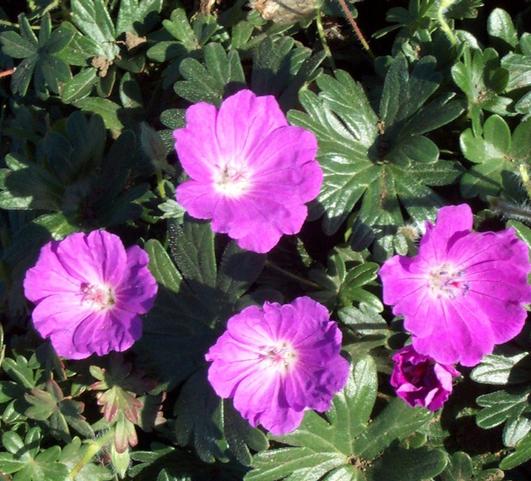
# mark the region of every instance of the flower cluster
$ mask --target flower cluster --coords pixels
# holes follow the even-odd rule
[[[523,327],[527,314],[523,304],[531,301],[531,289],[528,283],[530,268],[527,245],[517,238],[513,229],[507,229],[500,232],[472,232],[473,216],[470,207],[465,204],[440,208],[435,226],[427,221],[425,235],[421,238],[418,255],[413,257],[395,256],[385,262],[380,271],[383,287],[383,298],[385,303],[393,306],[393,313],[404,317],[405,328],[412,334],[412,347],[394,359],[396,364],[392,382],[400,396],[412,404],[419,405],[418,396],[425,391],[417,389],[426,377],[418,375],[418,366],[429,362],[433,373],[426,385],[424,404],[429,407],[438,406],[448,393],[448,380],[453,368],[448,365],[459,363],[465,366],[474,366],[498,344],[505,343],[519,334]],[[439,384],[439,394],[434,394],[433,384]],[[412,348],[419,354],[412,355]]]
[[[436,410],[442,407],[452,391],[453,378],[459,375],[453,365],[474,366],[497,345],[513,338],[521,331],[526,317],[525,303],[531,301],[531,289],[527,281],[530,270],[527,246],[510,230],[478,233],[472,231],[473,215],[468,204],[441,208],[435,224],[427,223],[416,257],[394,256],[380,268],[384,302],[392,307],[394,315],[403,316],[405,328],[412,336],[412,344],[395,353],[391,384],[408,404]],[[190,106],[186,112],[186,127],[174,131],[175,145],[181,164],[190,178],[177,188],[177,199],[192,217],[212,220],[212,229],[234,238],[242,248],[261,253],[271,250],[283,234],[299,233],[307,214],[306,203],[318,196],[323,174],[315,158],[318,149],[315,135],[301,128],[289,126],[273,96],[259,97],[249,90],[242,90],[222,103],[219,109],[203,102]],[[340,355],[342,334],[325,307],[308,297],[300,297],[288,304],[266,303],[261,307],[249,306],[228,320],[227,329],[205,355],[209,365],[208,380],[221,398],[233,398],[235,407],[252,426],[261,425],[274,434],[285,434],[299,427],[306,409],[327,411],[334,395],[345,385],[350,364]],[[158,286],[147,267],[148,255],[136,245],[126,250],[118,237],[101,229],[88,234],[76,233],[45,245],[35,266],[28,270],[24,283],[26,297],[36,305],[32,315],[35,328],[45,338],[49,338],[58,355],[75,360],[127,349],[142,335],[142,316],[152,307]]]
[[[157,291],[157,284],[147,267],[149,259],[145,251],[136,246],[125,249],[119,237],[103,230],[97,230],[88,234],[82,233],[71,234],[61,241],[52,241],[43,246],[36,264],[27,271],[24,282],[25,297],[36,304],[32,314],[33,324],[42,337],[49,338],[58,355],[71,359],[82,359],[94,354],[103,355],[113,351],[125,351],[141,336],[142,330],[141,314],[145,314],[152,307]]]

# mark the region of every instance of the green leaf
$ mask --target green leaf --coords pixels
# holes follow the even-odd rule
[[[375,308],[362,302],[358,308],[352,307],[344,307],[338,311],[338,315],[341,322],[348,326],[361,336],[379,336],[388,337],[388,326],[385,320]]]
[[[228,453],[229,447],[238,461],[244,465],[250,465],[251,461],[250,448],[257,451],[267,449],[268,445],[266,436],[260,431],[251,427],[233,408],[230,401],[220,400],[213,391],[207,380],[206,370],[200,370],[188,379],[181,391],[174,410],[176,417],[175,427],[178,443],[182,446],[193,444],[198,455],[204,462],[213,462],[217,459],[224,461],[229,461]]]
[[[203,285],[207,287],[214,287],[216,283],[217,270],[216,265],[216,259],[214,249],[214,235],[208,223],[189,219],[181,226],[173,222],[169,226],[169,230],[171,234],[170,243],[170,252],[177,265],[179,270],[188,282],[193,282],[198,285]]]
[[[15,359],[9,358],[4,359],[3,366],[3,371],[12,379],[26,388],[30,389],[36,386],[37,382],[37,374],[30,363],[25,357],[18,355]]]
[[[531,432],[519,442],[514,452],[503,459],[500,463],[500,468],[504,470],[509,470],[514,468],[522,464],[531,459]]]
[[[140,451],[136,450],[131,453],[131,458],[137,463],[129,469],[128,474],[134,477],[135,481],[191,481],[190,473],[199,480],[234,481],[241,481],[244,471],[239,463],[203,463],[193,453],[172,447],[154,443],[149,451]]]
[[[478,9],[484,5],[484,0],[455,0],[450,4],[445,13],[448,18],[461,19],[472,18],[476,18],[478,15]]]
[[[507,115],[507,107],[513,100],[497,95],[505,90],[508,84],[509,76],[508,71],[500,66],[498,53],[490,47],[484,50],[472,50],[466,46],[463,55],[463,61],[455,64],[451,69],[452,77],[457,86],[464,92],[468,100],[468,109],[474,122],[477,115],[478,110],[484,110],[502,115]]]
[[[277,96],[281,105],[285,110],[297,106],[297,94],[305,85],[313,80],[319,74],[319,67],[325,57],[322,53],[312,55],[311,50],[305,47],[297,46],[292,37],[266,37],[253,52],[253,66],[251,78],[251,89],[258,94],[271,94]]]
[[[69,65],[84,67],[88,65],[91,57],[95,57],[102,54],[100,46],[89,37],[82,34],[78,31],[74,25],[69,22],[64,22],[55,30],[58,32],[65,32],[72,36],[71,42],[61,51],[57,53],[57,57],[59,58]]]
[[[449,457],[447,466],[444,472],[440,476],[440,481],[501,481],[504,477],[503,471],[496,469],[492,469],[482,470],[474,466],[471,457],[463,452],[459,451],[459,452],[454,453]]]
[[[531,53],[523,54],[518,54],[512,52],[505,56],[504,56],[501,62],[502,67],[508,71],[509,77],[506,89],[507,91],[511,91],[525,88],[531,86],[531,79],[529,73],[531,66]]]
[[[37,41],[33,41],[20,36],[20,35],[13,31],[8,31],[0,34],[0,41],[2,44],[2,49],[3,53],[13,58],[26,58],[34,55],[38,47]]]
[[[511,393],[501,390],[480,396],[476,400],[477,404],[484,408],[478,412],[476,419],[477,425],[484,429],[489,429],[499,425],[511,418],[515,418],[522,414],[528,405],[529,392],[517,393]]]
[[[91,39],[98,50],[98,53],[111,61],[116,58],[120,50],[115,40],[116,33],[109,14],[103,0],[72,0],[71,4],[72,14],[72,21],[85,35]]]
[[[117,35],[124,32],[135,32],[141,35],[145,33],[155,14],[160,12],[162,8],[163,0],[121,0],[116,25],[116,33]]]
[[[458,116],[463,110],[447,97],[442,101],[438,100],[423,106],[439,85],[440,77],[435,70],[434,59],[426,57],[415,64],[410,74],[404,57],[400,55],[394,59],[386,78],[380,102],[380,119],[375,113],[362,87],[345,72],[338,69],[334,76],[320,75],[316,81],[320,91],[318,96],[307,90],[301,92],[300,99],[306,113],[291,111],[288,116],[292,122],[313,131],[318,137],[320,148],[318,156],[324,172],[324,184],[317,202],[324,214],[323,225],[325,233],[333,235],[361,199],[359,219],[374,230],[377,244],[387,256],[393,252],[393,241],[397,226],[404,223],[398,199],[413,219],[420,222],[433,216],[436,208],[443,201],[427,185],[442,185],[452,182],[459,174],[459,168],[453,163],[439,160],[439,151],[435,144],[417,132],[426,132],[419,121],[431,112],[437,114],[433,126],[438,128]]]
[[[219,459],[227,461],[229,450],[242,464],[250,464],[249,449],[242,443],[243,439],[250,449],[257,449],[264,445],[262,436],[256,433],[216,396],[206,381],[204,369],[204,354],[215,341],[219,324],[224,323],[233,312],[240,297],[247,292],[262,270],[265,256],[241,250],[233,243],[229,243],[222,255],[218,268],[214,248],[214,236],[208,223],[195,221],[185,217],[183,226],[172,222],[169,228],[169,242],[172,259],[158,241],[150,240],[145,246],[150,258],[150,269],[160,285],[155,305],[146,318],[143,338],[135,345],[145,363],[153,366],[161,379],[173,385],[186,380],[176,404],[177,426],[177,438],[181,445],[193,444],[200,457],[209,462]]]
[[[487,21],[487,29],[490,36],[503,41],[511,47],[515,47],[518,42],[518,35],[510,15],[504,10],[500,8],[495,8],[490,14]]]
[[[503,434],[503,442],[505,446],[511,447],[515,447],[519,442],[522,439],[531,431],[531,420],[524,416],[519,416],[521,417],[512,418],[505,424]]]
[[[431,418],[431,413],[423,409],[408,407],[401,399],[394,398],[387,406],[377,418],[359,438],[354,442],[354,449],[361,456],[367,459],[373,459],[385,450],[395,439],[402,439],[414,432],[428,422]]]
[[[464,174],[461,180],[461,191],[464,197],[470,197],[479,196],[484,199],[489,195],[496,195],[506,189],[514,189],[513,183],[507,184],[507,175],[519,175],[520,166],[529,164],[531,157],[531,121],[521,122],[511,136],[509,127],[504,119],[497,115],[492,115],[484,122],[482,135],[475,134],[472,129],[465,130],[460,137],[460,144],[462,152],[468,160],[477,164]],[[518,195],[512,191],[511,195]]]
[[[111,101],[111,100],[98,97],[87,97],[74,102],[75,106],[83,111],[97,114],[101,116],[107,128],[117,133],[121,131],[124,127],[118,116],[119,105]]]
[[[517,234],[527,245],[531,251],[531,229],[522,223],[514,220],[510,220],[507,225],[515,229]]]
[[[51,209],[57,208],[59,204],[59,197],[57,191],[59,187],[57,180],[48,172],[40,166],[21,157],[8,154],[5,159],[10,170],[5,171],[0,193],[0,207],[7,209],[26,209],[30,208]]]
[[[378,312],[383,311],[383,305],[380,301],[377,296],[366,290],[364,286],[371,283],[377,278],[377,272],[380,266],[376,263],[366,262],[355,267],[348,272],[342,285],[339,294],[341,301],[344,306],[349,306],[352,302],[363,303],[368,305]]]
[[[529,353],[518,350],[511,352],[486,356],[480,364],[473,369],[470,375],[471,379],[479,383],[487,384],[500,385],[516,384],[529,382],[531,378],[531,358]]]
[[[19,14],[19,20],[21,35],[11,31],[0,34],[0,39],[5,53],[14,57],[24,59],[18,66],[12,78],[11,88],[13,92],[25,96],[33,76],[34,87],[38,94],[45,97],[50,89],[53,93],[60,93],[64,83],[70,79],[71,75],[68,65],[56,56],[72,41],[73,33],[66,30],[57,29],[51,32],[51,20],[49,14],[44,15],[41,20],[39,39],[35,38],[25,14]]]
[[[174,383],[182,382],[203,364],[202,356],[214,340],[214,336],[208,327],[209,313],[207,306],[203,306],[183,281],[181,275],[160,243],[154,240],[146,242],[146,249],[150,258],[150,269],[159,284],[159,290],[155,305],[146,317],[144,327],[144,334],[141,340],[135,346],[147,363],[154,366],[160,378],[164,381]]]
[[[473,471],[472,459],[464,452],[456,452],[450,456],[446,469],[441,475],[441,481],[467,481],[472,479]]]
[[[383,457],[396,458],[396,447],[386,449],[391,443],[412,433],[430,420],[430,414],[424,411],[409,408],[401,401],[395,398],[375,421],[369,424],[369,417],[376,398],[377,387],[376,368],[371,357],[364,357],[355,364],[344,390],[335,396],[331,410],[322,417],[311,411],[306,412],[303,422],[297,430],[285,436],[272,436],[273,440],[289,447],[280,447],[254,455],[253,468],[245,477],[245,481],[273,481],[286,479],[290,481],[316,479],[361,481],[367,479],[388,479],[377,476],[379,471],[389,469],[374,459],[383,451]],[[438,474],[444,467],[446,461],[442,452],[423,449],[422,453],[414,450],[403,450],[404,468],[412,481],[419,481]],[[425,462],[419,463],[421,454]]]
[[[405,449],[398,447],[394,447],[385,451],[382,457],[378,458],[373,467],[369,472],[367,478],[368,481],[399,481],[422,480],[430,478],[442,472],[446,466],[447,462],[447,457],[445,452],[441,450],[434,450],[424,447],[417,449]]]
[[[378,265],[371,262],[361,262],[362,257],[354,253],[349,249],[335,247],[331,252],[328,257],[326,270],[320,266],[312,267],[308,273],[309,278],[321,289],[312,292],[312,296],[317,300],[331,307],[342,307],[351,306],[353,302],[367,305],[378,312],[383,311],[383,306],[377,296],[370,291],[370,287],[374,285],[377,275]]]
[[[6,432],[2,435],[2,445],[9,453],[13,454],[17,454],[21,450],[22,450],[24,446],[24,442],[20,436],[15,432],[10,431]]]
[[[24,467],[24,461],[15,458],[11,453],[0,453],[0,471],[5,474],[10,474],[15,473],[20,470]]]
[[[238,53],[235,49],[227,54],[222,46],[217,43],[212,43],[205,46],[203,50],[204,58],[204,64],[192,58],[187,58],[182,61],[179,68],[181,74],[186,80],[179,81],[174,84],[174,90],[180,96],[191,102],[205,101],[218,104],[226,93],[237,90],[245,85],[245,77]]]
[[[86,437],[93,437],[94,433],[89,425],[81,414],[84,407],[83,403],[69,399],[65,399],[63,394],[58,384],[53,380],[49,380],[46,384],[46,390],[35,388],[25,395],[26,400],[30,406],[24,413],[31,419],[42,421],[49,427],[51,434],[60,439],[70,441],[70,426]]]
[[[65,103],[72,103],[90,95],[91,91],[98,81],[97,70],[94,68],[88,68],[83,70],[82,70],[71,79],[64,84],[62,92],[62,98]]]
[[[261,272],[265,264],[266,256],[249,252],[238,247],[236,243],[231,242],[225,250],[221,259],[216,281],[216,287],[225,294],[225,298],[230,302],[234,302],[240,298],[249,288],[249,279],[256,279]]]
[[[183,8],[178,8],[173,10],[169,20],[163,20],[162,24],[167,32],[171,34],[175,38],[185,47],[187,51],[192,51],[200,47],[199,41],[196,36],[189,22],[186,12]]]
[[[37,456],[33,457],[30,452],[26,452],[20,456],[20,460],[24,462],[24,467],[17,472],[12,481],[66,481],[68,476],[68,470],[66,466],[58,461],[61,451],[60,446],[53,446],[39,453]]]
[[[109,481],[114,479],[113,473],[111,473],[109,469],[101,464],[90,463],[85,463],[81,469],[72,481]],[[82,459],[86,448],[82,448],[81,440],[76,436],[71,442],[63,448],[60,458],[60,462],[66,466],[70,472]],[[71,481],[69,477],[67,481]]]

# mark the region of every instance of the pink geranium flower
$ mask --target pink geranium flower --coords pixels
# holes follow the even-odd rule
[[[322,171],[316,159],[317,142],[314,134],[302,128],[289,126],[274,96],[256,96],[251,90],[242,90],[223,101],[219,109],[212,105],[202,102],[193,105],[186,110],[186,127],[174,131],[175,145],[180,162],[190,179],[179,186],[176,193],[177,200],[193,218],[212,219],[212,228],[215,232],[226,233],[245,249],[261,253],[267,252],[275,246],[283,234],[295,234],[299,232],[307,216],[306,204],[318,195],[322,181]]]
[[[395,388],[396,394],[412,407],[424,407],[432,411],[440,409],[447,400],[453,389],[453,378],[459,376],[459,372],[452,366],[438,363],[429,357],[416,352],[412,346],[407,346],[393,355],[394,367],[391,377],[391,385]]]
[[[332,397],[345,385],[348,376],[349,364],[340,354],[342,335],[335,322],[330,320],[328,311],[324,306],[307,297],[299,297],[289,304],[267,303],[261,308],[254,306],[246,308],[229,319],[227,330],[210,349],[206,356],[207,360],[212,362],[208,372],[208,379],[218,395],[223,398],[233,398],[235,409],[254,426],[260,424],[277,436],[293,431],[298,427],[307,408],[322,412],[329,409]]]
[[[404,317],[406,330],[413,334],[412,344],[417,352],[431,357],[441,364],[454,364],[459,362],[466,366],[474,366],[486,355],[492,353],[494,346],[508,341],[520,333],[526,318],[526,311],[523,304],[531,301],[531,290],[527,278],[530,268],[527,245],[517,238],[513,229],[480,233],[472,231],[473,217],[470,207],[465,204],[440,208],[435,226],[427,222],[425,235],[421,238],[418,255],[414,257],[395,256],[385,262],[380,271],[383,287],[384,302],[393,306],[393,313]]]
[[[141,314],[146,313],[152,307],[157,290],[157,285],[147,266],[149,260],[146,252],[137,246],[133,246],[126,250],[119,237],[98,229],[88,234],[80,233],[71,234],[61,241],[52,241],[43,246],[36,264],[27,271],[24,282],[25,297],[36,304],[32,314],[33,323],[37,331],[45,338],[50,338],[52,345],[60,356],[70,359],[86,358],[92,354],[103,355],[113,351],[125,351],[141,336],[142,330]]]

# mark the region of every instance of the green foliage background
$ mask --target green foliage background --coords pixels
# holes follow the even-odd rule
[[[471,369],[465,369],[446,408],[436,414],[406,406],[389,388],[390,354],[407,340],[400,321],[383,307],[377,271],[383,261],[395,253],[413,255],[423,225],[442,205],[468,202],[474,210],[479,231],[512,227],[531,248],[531,46],[529,1],[451,0],[316,0],[271,14],[265,7],[277,0],[180,1],[176,0],[30,0],[1,2],[0,17],[0,479],[18,481],[101,481],[122,479],[140,481],[486,481],[531,479],[531,328]],[[319,140],[318,159],[324,171],[324,186],[300,235],[284,239],[268,256],[243,251],[223,236],[214,236],[208,224],[188,218],[175,200],[175,186],[185,178],[172,146],[172,130],[182,126],[185,107],[200,100],[216,104],[243,87],[276,96],[291,123],[313,131]],[[227,400],[220,400],[207,383],[204,353],[224,328],[226,319],[243,307],[268,300],[287,301],[304,293],[327,305],[344,333],[344,351],[353,365],[348,383],[324,416],[308,411],[299,430],[277,438],[247,425]],[[63,361],[33,330],[21,283],[44,242],[103,227],[120,235],[126,244],[139,243],[150,255],[150,269],[160,285],[156,305],[145,318],[143,338],[127,353],[72,362]],[[348,9],[366,38],[354,33],[341,5]]]

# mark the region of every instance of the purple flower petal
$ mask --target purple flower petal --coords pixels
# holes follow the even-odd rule
[[[216,393],[223,398],[233,398],[235,408],[254,426],[260,424],[275,434],[284,434],[293,430],[300,424],[305,409],[328,410],[333,396],[346,384],[349,368],[348,362],[340,356],[341,342],[341,333],[334,322],[329,320],[329,315],[325,307],[307,297],[301,297],[289,304],[267,303],[261,308],[255,306],[249,307],[229,319],[226,332],[222,334],[206,355],[206,359],[212,363],[209,368],[208,378]]]
[[[427,223],[426,233],[420,241],[419,252],[420,257],[437,261],[445,259],[445,253],[458,238],[469,233],[473,225],[473,216],[470,207],[466,204],[462,204],[457,206],[447,206],[439,209],[436,224]]]
[[[226,156],[236,155],[254,157],[253,151],[260,142],[276,129],[288,126],[287,121],[274,96],[256,96],[251,90],[243,89],[223,101],[218,111],[216,122],[216,135],[220,142],[220,155]]]
[[[175,145],[182,166],[191,179],[178,186],[176,193],[177,200],[191,216],[202,219],[212,219],[212,231],[227,234],[245,249],[261,253],[268,252],[277,244],[282,235],[299,233],[307,216],[306,204],[318,195],[322,182],[322,170],[315,159],[317,152],[317,141],[314,134],[301,128],[289,126],[274,97],[270,96],[259,97],[249,90],[243,90],[225,99],[218,112],[214,106],[202,103],[191,106],[186,112],[186,127],[174,131]]]
[[[88,234],[78,233],[72,234],[59,242],[51,241],[43,247],[36,265],[27,271],[24,282],[25,296],[36,304],[32,316],[35,328],[45,338],[49,338],[59,355],[72,359],[82,359],[93,354],[104,355],[111,351],[122,351],[128,349],[142,334],[142,324],[139,315],[145,313],[152,307],[157,290],[157,284],[147,267],[149,259],[145,252],[135,245],[126,251],[119,237],[99,229]]]
[[[512,339],[522,330],[527,315],[523,304],[531,301],[531,289],[527,280],[531,267],[529,262],[527,246],[517,238],[512,229],[496,232],[475,233],[470,231],[472,224],[472,213],[467,205],[441,208],[435,226],[427,223],[427,232],[421,241],[418,255],[412,258],[396,256],[388,260],[380,270],[383,287],[384,302],[393,306],[393,314],[404,316],[404,326],[413,336],[413,345],[418,352],[444,364],[461,363],[468,366],[477,365],[485,355],[492,353],[494,346]]]
[[[390,381],[395,390],[397,395],[412,407],[424,407],[433,411],[440,409],[447,400],[452,391],[453,378],[459,376],[459,372],[452,366],[438,363],[429,357],[419,353],[411,346],[407,346],[393,355],[394,367]]]
[[[212,177],[212,169],[211,162],[215,159],[220,159],[220,153],[216,135],[216,125],[217,111],[215,106],[202,102],[190,106],[185,113],[186,128],[174,130],[173,135],[176,143],[175,146],[178,153],[180,162],[187,174],[194,180],[204,182],[209,182]]]

